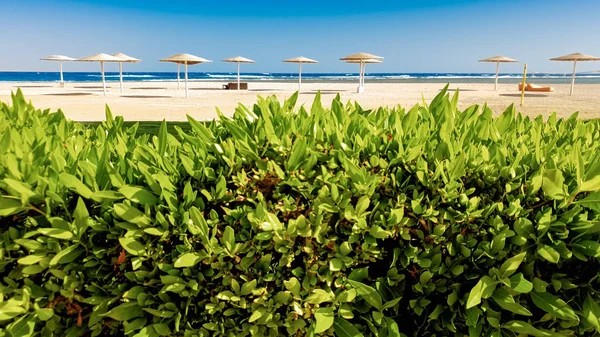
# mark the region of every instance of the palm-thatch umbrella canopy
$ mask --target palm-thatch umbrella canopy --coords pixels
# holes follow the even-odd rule
[[[571,85],[570,94],[571,95],[573,94],[575,81],[576,65],[578,61],[599,61],[600,59],[600,58],[593,56],[580,53],[575,53],[558,57],[557,57],[549,59],[552,61],[572,61],[574,62],[573,66],[572,81]]]
[[[61,55],[52,55],[45,57],[40,59],[40,60],[51,61],[59,62],[60,76],[60,87],[64,86],[62,61],[63,62],[68,61],[73,61],[76,59],[67,56]]]
[[[299,65],[299,85],[298,90],[301,90],[302,72],[302,64],[304,63],[313,64],[318,63],[318,61],[301,56],[297,57],[283,60],[282,62],[291,63],[298,63]]]
[[[379,59],[367,59],[365,60],[347,60],[346,63],[355,64],[357,63],[360,64],[362,63],[362,76],[359,76],[359,81],[361,82],[358,84],[364,88],[364,81],[366,73],[366,64],[379,64],[383,63],[383,61]]]
[[[100,62],[101,66],[101,71],[104,95],[106,95],[106,85],[104,71],[104,62],[119,62],[123,61],[121,59],[111,55],[103,53],[98,53],[100,54],[97,54],[82,58],[76,60],[76,61],[81,62]]]
[[[382,63],[383,57],[368,53],[362,52],[353,54],[341,58],[339,59],[348,63],[356,63],[360,64],[359,81],[359,86],[357,90],[358,93],[364,93],[364,69],[366,63]],[[372,61],[377,60],[381,62],[374,62]]]
[[[501,63],[505,63],[518,62],[518,60],[517,60],[503,56],[495,56],[484,59],[478,61],[481,62],[487,62],[496,63],[496,71],[495,80],[494,91],[498,90],[497,89],[499,70],[499,64]]]
[[[122,68],[122,64],[123,62],[132,63],[136,63],[141,62],[141,60],[127,55],[122,53],[118,53],[111,55],[113,56],[121,59],[123,61],[119,61],[119,65],[120,83],[120,88],[122,94],[123,92],[123,81]]]
[[[238,56],[234,57],[228,58],[227,59],[223,59],[222,62],[237,63],[237,90],[240,90],[240,63],[256,63],[255,61],[244,57]]]
[[[203,63],[208,63],[213,61],[189,54],[184,53],[180,54],[175,54],[166,58],[160,60],[158,61],[165,62],[170,62],[178,64],[178,84],[179,82],[179,65],[184,63],[185,79],[185,95],[187,99],[189,97],[188,80],[188,73],[187,69],[188,65],[193,65]],[[179,83],[178,86],[179,89]]]

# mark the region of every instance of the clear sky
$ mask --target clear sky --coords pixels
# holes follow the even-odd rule
[[[295,72],[296,65],[281,63],[282,59],[301,55],[319,60],[319,64],[305,66],[304,72],[356,72],[358,67],[340,62],[338,58],[354,52],[365,51],[386,57],[384,64],[369,66],[369,72],[494,72],[494,64],[477,63],[478,59],[500,54],[527,62],[531,72],[569,73],[573,63],[548,61],[550,57],[579,52],[600,56],[600,0],[414,0],[410,1],[320,0],[289,1],[285,0],[122,0],[118,1],[70,0],[2,0],[0,27],[0,71],[55,71],[58,65],[38,59],[49,54],[62,54],[74,57],[82,57],[101,52],[111,53],[122,52],[142,59],[143,63],[126,66],[126,71],[173,71],[176,65],[161,63],[156,60],[177,53],[189,53],[213,60],[215,63],[193,66],[189,71],[235,71],[235,65],[219,62],[223,58],[240,55],[257,60],[256,64],[242,66],[242,72]],[[70,63],[65,65],[65,71],[97,71],[98,64]],[[600,62],[587,62],[577,66],[580,71],[599,70]],[[521,72],[523,64],[503,64],[501,72]],[[107,71],[116,70],[116,65],[107,65]]]

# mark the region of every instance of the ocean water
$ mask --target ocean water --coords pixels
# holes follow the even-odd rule
[[[495,74],[491,73],[366,73],[366,81],[371,82],[405,83],[418,82],[445,83],[492,83]],[[59,80],[59,72],[0,72],[0,82],[51,82]],[[123,72],[123,81],[177,81],[177,76],[176,72]],[[358,73],[302,73],[303,82],[311,82],[328,81],[353,82],[358,80]],[[246,82],[259,81],[271,81],[278,82],[297,81],[297,73],[241,73],[241,79]],[[231,81],[237,79],[237,73],[229,72],[190,72],[187,77],[192,81]],[[571,74],[545,73],[534,73],[526,75],[530,82],[549,84],[560,83],[570,83]],[[64,72],[64,81],[69,82],[101,82],[101,74],[97,72]],[[600,84],[600,73],[577,74],[577,83]],[[518,83],[522,81],[522,74],[505,74],[499,76],[501,83]],[[119,81],[119,73],[108,71],[105,75],[107,81]],[[184,75],[181,73],[182,81]]]

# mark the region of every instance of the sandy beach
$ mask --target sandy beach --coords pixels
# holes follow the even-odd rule
[[[251,106],[256,100],[257,95],[264,96],[275,95],[281,99],[285,99],[294,93],[298,86],[296,82],[249,82],[249,90],[237,91],[223,90],[222,85],[226,82],[214,82],[200,81],[190,83],[190,98],[186,100],[182,82],[181,89],[177,90],[177,82],[125,82],[125,93],[120,93],[118,82],[109,82],[107,96],[102,95],[102,83],[67,83],[63,89],[57,83],[41,82],[0,82],[0,101],[9,102],[11,92],[21,88],[25,95],[38,108],[55,110],[61,108],[68,117],[77,121],[96,121],[104,119],[104,108],[107,103],[115,115],[120,115],[129,121],[156,121],[165,119],[171,121],[184,121],[187,113],[197,119],[211,119],[216,117],[216,106],[226,115],[232,115],[239,103]],[[578,110],[581,118],[600,118],[600,84],[576,84],[574,96],[568,96],[569,84],[553,85],[557,91],[550,93],[526,93],[525,105],[519,108],[520,94],[515,84],[499,84],[498,91],[493,91],[493,83],[486,84],[472,83],[455,83],[450,85],[451,90],[460,89],[460,109],[475,104],[487,104],[497,115],[513,102],[520,111],[529,116],[548,115],[556,111],[559,117],[566,117]],[[408,108],[422,101],[422,96],[427,103],[444,87],[444,83],[366,83],[366,94],[356,94],[357,83],[337,82],[320,82],[316,83],[304,83],[298,99],[298,106],[302,104],[310,106],[317,91],[321,91],[323,104],[327,107],[338,92],[344,101],[355,101],[365,108],[375,108],[381,106],[400,106]]]

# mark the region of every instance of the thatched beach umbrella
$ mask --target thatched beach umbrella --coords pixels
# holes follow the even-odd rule
[[[305,63],[313,64],[318,63],[318,61],[301,56],[297,57],[284,60],[283,61],[283,62],[290,63],[298,63],[299,65],[299,85],[298,90],[301,90],[302,74],[302,64]]]
[[[549,60],[554,61],[573,61],[573,69],[570,93],[571,96],[573,94],[575,81],[576,65],[578,61],[599,61],[600,59],[600,58],[593,56],[580,53],[575,53],[567,55],[553,58]]]
[[[505,63],[518,62],[517,60],[513,59],[503,56],[495,56],[484,59],[478,61],[481,62],[487,62],[496,63],[496,71],[495,80],[494,91],[498,90],[497,89],[499,70],[499,64],[501,63]]]
[[[121,59],[114,56],[103,53],[98,53],[100,54],[97,54],[82,58],[76,60],[76,61],[81,62],[100,62],[101,67],[101,71],[104,95],[106,95],[106,84],[104,72],[104,62],[118,62],[122,61]]]
[[[213,61],[189,54],[184,53],[180,54],[175,54],[164,59],[158,61],[165,62],[170,62],[178,64],[178,83],[179,81],[179,64],[184,64],[185,78],[185,95],[187,99],[189,97],[188,80],[188,65],[193,65],[203,63],[208,63]]]
[[[345,62],[348,63],[354,64],[358,63],[360,64],[362,62],[362,71],[359,77],[359,83],[364,89],[364,82],[366,71],[366,64],[380,64],[384,62],[378,59],[366,59],[366,60],[359,61],[361,60],[349,60]]]
[[[120,89],[122,94],[123,92],[123,82],[122,67],[122,63],[125,62],[132,63],[136,63],[141,62],[141,60],[127,55],[122,53],[117,53],[112,55],[122,60],[123,61],[119,61],[119,65],[120,83]]]
[[[54,61],[59,62],[60,76],[60,87],[64,86],[62,61],[63,62],[68,61],[73,61],[76,59],[67,56],[61,55],[52,55],[39,59],[41,60],[50,61]]]
[[[367,60],[383,60],[383,57],[363,52],[359,52],[361,53],[352,54],[339,59],[348,63],[356,63],[360,64],[359,81],[359,86],[357,90],[358,93],[364,93],[364,70],[365,64]],[[374,62],[369,62],[372,63]]]
[[[222,62],[237,63],[237,90],[240,90],[240,64],[243,63],[256,63],[255,61],[250,59],[239,56],[235,56],[237,57],[233,57],[222,60]]]

